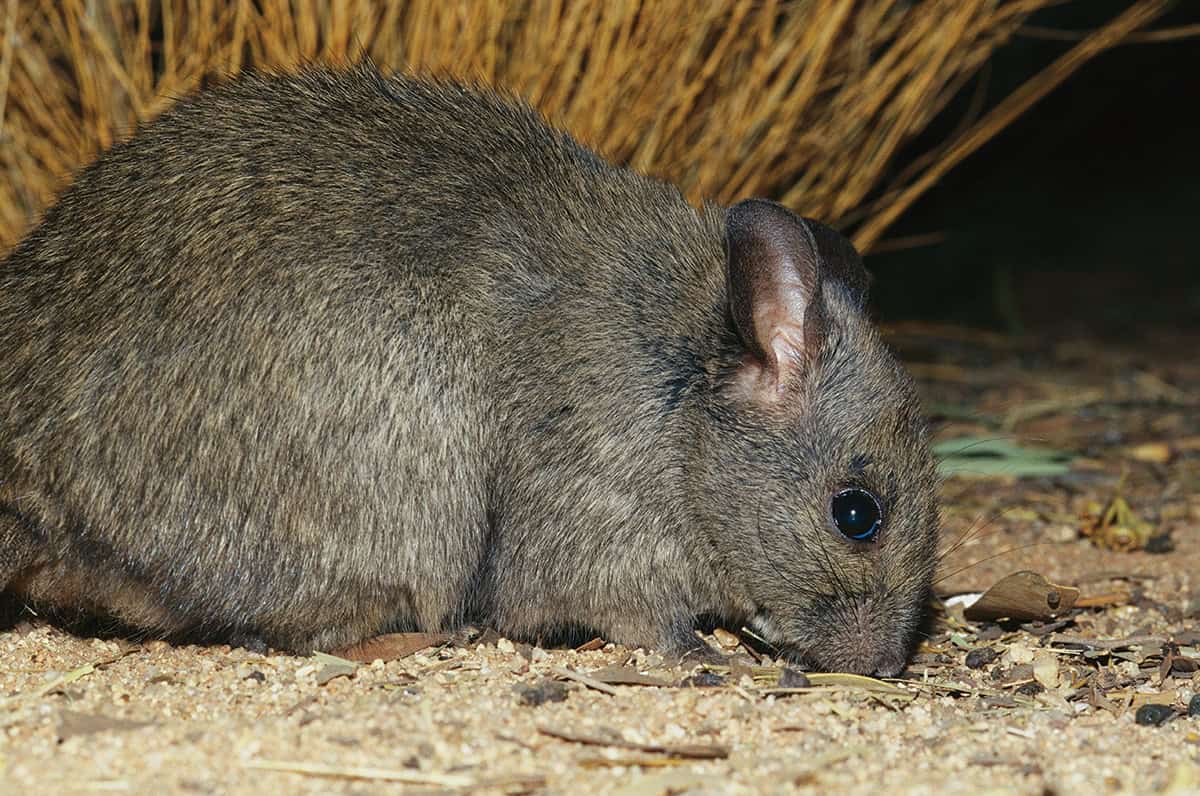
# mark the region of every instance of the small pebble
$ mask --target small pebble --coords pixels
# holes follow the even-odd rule
[[[1153,704],[1146,704],[1139,707],[1135,715],[1135,720],[1137,724],[1147,726],[1159,726],[1165,722],[1174,715],[1174,711],[1169,705]]]
[[[976,635],[979,641],[990,641],[995,640],[1004,635],[1004,631],[998,624],[988,624],[981,629]]]
[[[709,671],[701,671],[684,679],[680,684],[684,687],[694,687],[701,688],[722,686],[725,682],[725,678],[719,674]]]
[[[1162,534],[1148,539],[1143,550],[1147,553],[1158,554],[1168,553],[1174,550],[1174,544],[1169,534]]]
[[[1027,696],[1034,696],[1045,691],[1044,687],[1039,683],[1035,682],[1028,682],[1018,687],[1015,691],[1019,694]]]
[[[1187,713],[1188,717],[1200,717],[1200,693],[1192,696],[1188,704]]]
[[[803,688],[810,687],[811,683],[805,674],[795,669],[785,667],[781,672],[778,683],[778,687],[783,688]]]
[[[993,648],[989,647],[981,647],[970,650],[967,654],[965,660],[965,665],[969,668],[974,669],[978,669],[993,662],[999,657],[999,653]]]
[[[548,702],[561,702],[566,700],[569,692],[566,684],[547,678],[545,678],[532,685],[521,683],[516,684],[513,689],[522,705],[536,707]]]
[[[713,631],[714,638],[721,647],[727,649],[731,649],[739,646],[740,642],[739,638],[734,634],[722,628],[715,628]]]

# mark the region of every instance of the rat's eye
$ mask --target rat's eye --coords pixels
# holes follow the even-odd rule
[[[832,517],[837,528],[848,539],[865,542],[873,541],[882,526],[883,514],[879,501],[872,493],[860,488],[849,488],[838,493],[832,498],[831,505]]]

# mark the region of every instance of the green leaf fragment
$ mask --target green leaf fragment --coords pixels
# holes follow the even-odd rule
[[[938,459],[939,473],[945,477],[962,476],[993,477],[997,476],[1030,477],[1060,475],[1069,472],[1074,455],[1068,451],[1023,447],[1003,438],[975,437],[962,437],[936,443],[931,450]]]

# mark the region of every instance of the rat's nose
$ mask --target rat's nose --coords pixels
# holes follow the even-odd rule
[[[906,661],[906,656],[902,653],[890,655],[883,655],[875,663],[871,676],[883,678],[898,676],[904,668]]]
[[[838,629],[831,634],[828,646],[818,657],[823,668],[832,671],[840,671],[877,677],[894,677],[902,671],[907,661],[908,640],[897,631],[897,623],[869,597],[857,597],[846,601],[840,607],[840,622],[833,623]]]
[[[847,654],[838,661],[827,662],[825,667],[832,671],[839,671],[881,678],[897,676],[904,668],[907,658],[903,651],[888,649],[879,649],[876,645],[864,644],[855,649],[847,650]]]

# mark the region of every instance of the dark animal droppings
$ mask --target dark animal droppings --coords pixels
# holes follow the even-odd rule
[[[1174,544],[1170,534],[1165,533],[1149,538],[1147,541],[1144,549],[1146,553],[1157,554],[1171,553],[1174,549]]]
[[[1146,704],[1139,707],[1135,715],[1135,720],[1137,724],[1147,726],[1160,726],[1174,716],[1175,712],[1170,706],[1158,704]]]
[[[1044,687],[1038,683],[1034,682],[1029,682],[1020,686],[1016,689],[1016,693],[1026,696],[1034,696],[1045,691]]]
[[[979,669],[993,662],[998,658],[999,654],[994,648],[988,647],[981,647],[970,650],[965,657],[965,663],[968,668],[975,669]]]

